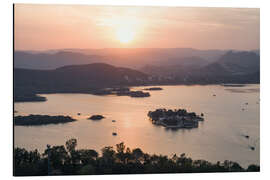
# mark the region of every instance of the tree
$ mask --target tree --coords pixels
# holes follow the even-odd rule
[[[102,158],[105,162],[106,163],[110,164],[114,162],[115,158],[114,160],[115,150],[114,152],[113,147],[109,146],[102,148]]]
[[[127,146],[126,151],[124,155],[125,163],[127,164],[131,159],[132,161],[133,157],[131,151],[129,147],[128,148]]]
[[[116,144],[116,151],[119,153],[124,153],[126,147],[125,146],[123,142],[122,142],[118,144]]]
[[[53,147],[49,149],[47,148],[44,153],[43,156],[47,158],[48,158],[48,154],[49,156],[50,162],[52,163],[52,167],[56,169],[60,169],[64,166],[63,165],[67,159],[68,158],[68,154],[64,146],[62,145],[60,146],[53,146]]]
[[[124,152],[126,147],[122,141],[121,143],[117,144],[116,145],[116,149],[117,153],[116,156],[123,164],[125,160],[125,153]]]
[[[222,163],[219,162],[215,163],[211,163],[205,160],[193,160],[185,155],[184,153],[179,156],[175,154],[170,158],[165,155],[152,155],[145,153],[139,148],[133,149],[131,152],[130,148],[126,147],[123,142],[116,145],[117,152],[110,146],[105,147],[101,150],[103,156],[99,156],[95,150],[87,149],[83,149],[75,150],[77,142],[75,139],[67,141],[66,146],[69,150],[68,152],[64,146],[59,146],[47,147],[42,156],[41,156],[37,150],[31,151],[21,148],[14,148],[14,175],[18,176],[25,175],[48,175],[48,163],[49,161],[51,169],[50,174],[58,175],[93,174],[115,174],[138,173],[171,173],[196,172],[194,173],[203,172],[238,172],[249,171],[256,172],[260,171],[260,166],[256,165],[249,165],[247,169],[243,169],[238,163],[226,160]],[[48,155],[50,160],[48,161]]]
[[[88,175],[95,174],[96,170],[95,172],[95,167],[89,164],[84,166],[78,171],[78,174],[83,175]]]
[[[98,153],[94,150],[82,149],[83,150],[78,150],[79,156],[82,163],[83,164],[85,165],[90,163],[93,164],[97,158],[98,157]]]
[[[132,154],[135,158],[136,162],[138,162],[143,156],[143,152],[140,148],[136,148],[132,150]]]
[[[252,164],[248,166],[247,171],[250,172],[259,172],[260,170],[260,166]]]
[[[186,157],[185,153],[182,153],[178,159],[177,162],[178,165],[182,167],[180,168],[182,168],[184,172],[187,172],[191,170],[193,161],[192,160],[191,158]]]
[[[31,175],[42,174],[43,169],[40,165],[41,156],[37,150],[31,151],[28,152],[26,149],[22,148],[15,148],[14,151],[14,174],[17,175]]]
[[[66,147],[69,153],[70,151],[70,154],[73,150],[74,152],[77,145],[77,140],[73,138],[67,141],[66,142]]]
[[[239,172],[243,171],[243,169],[238,163],[234,162],[232,162],[231,165],[231,171],[235,172]]]

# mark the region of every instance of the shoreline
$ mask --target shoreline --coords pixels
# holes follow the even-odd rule
[[[227,86],[227,84],[223,83],[218,83],[220,84],[157,84],[149,84],[145,85],[129,86],[123,86],[121,87],[126,87],[132,89],[138,88],[141,87],[145,88],[146,87],[156,87],[163,86],[161,87],[172,86],[220,86],[234,88],[241,87],[245,87],[251,85],[260,85],[260,83],[242,83],[244,84],[236,83],[228,83],[228,85],[232,85],[233,86]],[[90,92],[93,90],[89,90],[89,92],[88,92],[82,91],[74,91],[66,92],[68,91],[63,92],[59,91],[42,93],[36,93],[35,95],[43,98],[45,98],[39,101],[35,100],[31,101],[27,100],[28,101],[15,101],[15,99],[14,97],[13,103],[18,103],[37,102],[46,102],[47,100],[47,98],[43,96],[49,94],[87,94],[101,96],[107,96],[109,95],[118,96],[112,93],[108,94],[98,94],[94,92]],[[99,90],[102,90],[107,88],[103,88]],[[151,96],[151,92],[150,90],[150,94]],[[236,85],[238,86],[235,86]]]

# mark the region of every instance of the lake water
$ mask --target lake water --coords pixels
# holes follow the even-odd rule
[[[213,162],[227,160],[235,161],[245,167],[249,164],[254,163],[259,164],[260,154],[259,156],[260,149],[259,140],[260,128],[259,85],[248,85],[244,87],[226,87],[215,85],[208,86],[161,86],[163,91],[151,91],[151,96],[147,98],[134,98],[123,96],[98,96],[87,94],[56,94],[42,95],[47,97],[47,102],[15,103],[16,115],[41,114],[46,115],[68,115],[78,120],[78,121],[70,123],[57,125],[35,126],[28,127],[22,126],[15,126],[14,131],[15,147],[23,147],[29,150],[37,149],[43,151],[47,144],[56,145],[62,145],[70,138],[76,138],[78,141],[78,148],[90,148],[98,150],[106,146],[113,146],[118,143],[123,142],[130,148],[140,147],[146,152],[151,153],[171,155],[184,153],[188,156],[194,159],[204,159]],[[198,113],[196,114],[204,113],[205,122],[199,122],[199,127],[194,129],[189,129],[169,130],[163,127],[153,125],[147,116],[148,111],[157,109],[158,108],[170,108],[174,109],[183,108]],[[100,114],[106,117],[100,121],[95,121],[87,120],[88,117],[95,114]],[[255,146],[255,151],[250,150],[250,146]],[[112,132],[117,132],[118,136],[112,136]],[[250,135],[249,140],[242,135]],[[136,87],[133,89],[142,89],[146,87]],[[80,117],[76,114],[80,112]],[[116,119],[116,123],[111,121]]]

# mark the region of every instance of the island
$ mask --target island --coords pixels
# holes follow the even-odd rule
[[[18,116],[14,117],[14,125],[19,126],[36,126],[40,125],[57,124],[67,123],[75,121],[77,121],[69,116],[58,116],[40,115],[33,115],[31,114],[27,116]]]
[[[247,85],[243,84],[221,84],[221,86],[228,87],[244,87]]]
[[[157,109],[154,111],[150,111],[148,112],[148,116],[151,120],[153,124],[163,126],[167,128],[197,128],[198,126],[198,122],[200,121],[204,121],[203,114],[202,112],[200,116],[193,112],[188,112],[184,109],[173,110],[169,109],[170,110],[162,109]]]
[[[15,102],[43,102],[47,100],[47,98],[33,93],[30,93],[26,94],[15,94],[14,99]]]
[[[158,87],[153,87],[149,88],[142,89],[144,90],[153,91],[160,90],[164,90],[162,88]]]
[[[141,91],[130,91],[129,96],[132,97],[150,97],[150,93]]]
[[[87,119],[94,120],[100,120],[106,117],[102,116],[103,115],[92,115],[92,116]]]
[[[122,96],[139,97],[150,97],[150,93],[149,92],[137,91],[133,91],[129,89],[131,88],[125,87],[116,87],[114,88],[108,88],[97,90],[96,90],[94,94],[97,95],[111,95]]]
[[[128,88],[127,87],[123,88],[116,88],[112,89],[112,94],[116,94],[118,96],[123,96],[138,97],[149,97],[150,95],[150,93],[141,91],[132,91]]]

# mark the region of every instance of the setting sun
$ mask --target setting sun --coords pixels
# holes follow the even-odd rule
[[[124,28],[120,28],[116,30],[116,36],[118,40],[122,43],[127,43],[131,42],[134,38],[135,33],[133,33],[135,32],[131,30],[133,29],[122,27]]]

